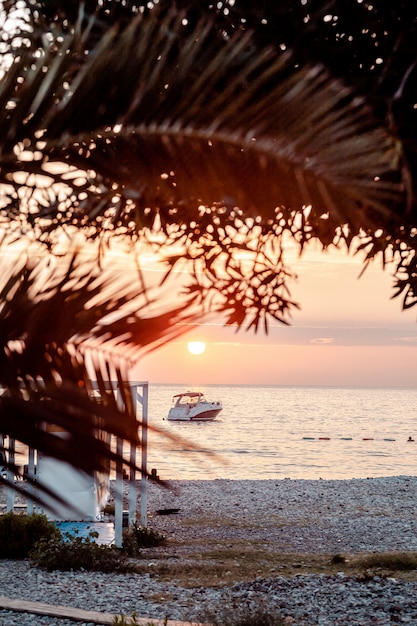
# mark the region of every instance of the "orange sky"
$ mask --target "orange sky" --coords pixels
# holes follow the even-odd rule
[[[358,276],[361,268],[360,257],[349,257],[343,252],[316,254],[312,250],[290,267],[298,273],[298,281],[292,286],[292,297],[301,304],[302,310],[294,313],[291,327],[275,324],[267,337],[261,332],[255,335],[252,331],[238,331],[213,324],[202,325],[179,340],[145,357],[132,372],[132,379],[148,381],[152,383],[177,383],[188,387],[209,384],[253,384],[412,387],[417,387],[417,308],[402,312],[400,299],[392,299],[392,281],[389,270],[382,271],[379,265],[373,264],[359,280]],[[187,349],[187,342],[194,339],[206,341],[206,351],[201,355],[191,355]]]

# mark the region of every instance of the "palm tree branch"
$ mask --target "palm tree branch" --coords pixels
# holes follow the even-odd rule
[[[141,16],[124,30],[114,28],[107,32],[76,72],[69,58],[61,67],[69,84],[57,100],[56,89],[35,87],[36,97],[45,94],[47,116],[39,118],[38,107],[29,107],[27,131],[46,128],[44,153],[49,158],[87,169],[87,163],[105,178],[118,176],[122,182],[136,180],[142,196],[144,187],[158,188],[161,172],[170,171],[173,150],[189,154],[180,165],[189,183],[201,177],[202,162],[205,166],[207,183],[199,195],[207,205],[222,199],[219,168],[239,156],[239,147],[243,147],[243,155],[222,185],[241,188],[241,173],[255,167],[261,183],[249,194],[249,190],[233,193],[243,206],[251,204],[268,173],[278,179],[288,171],[292,174],[293,194],[285,194],[282,185],[274,184],[267,205],[290,204],[298,210],[302,196],[295,182],[297,172],[302,172],[304,180],[311,177],[309,197],[323,210],[334,209],[342,200],[330,204],[325,196],[338,195],[351,177],[347,190],[351,202],[376,205],[379,211],[390,202],[403,199],[398,162],[400,158],[396,144],[375,122],[355,95],[319,67],[287,70],[290,62],[274,58],[271,50],[259,55],[248,53],[249,35],[233,37],[220,45],[217,34],[199,24],[189,37],[189,46],[175,47],[182,30],[180,18],[168,16],[160,24],[156,10],[147,18]],[[104,101],[100,84],[109,82],[109,67],[115,80]],[[326,185],[327,194],[321,194],[313,182],[317,179]],[[88,128],[88,134],[73,133],[78,124]],[[125,107],[114,109],[115,99],[119,103],[122,89]],[[217,51],[210,64],[203,63],[212,49]],[[115,75],[121,67],[131,79]],[[195,107],[183,105],[187,100],[200,103]],[[135,159],[130,168],[125,167],[132,153]],[[57,56],[64,59],[69,44]],[[369,173],[367,178],[362,170],[365,162]],[[75,114],[83,106],[82,120]],[[262,201],[257,199],[261,214],[264,209]],[[234,70],[234,81],[225,82]],[[122,163],[112,175],[115,162]],[[206,193],[216,181],[214,192]],[[199,34],[208,46],[201,46]],[[116,124],[121,128],[116,134],[113,130]],[[343,136],[343,151],[338,144]],[[134,45],[139,32],[140,44]],[[58,140],[64,132],[64,143]],[[189,55],[185,61],[184,48]]]

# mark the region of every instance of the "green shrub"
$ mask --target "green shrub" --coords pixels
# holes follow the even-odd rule
[[[414,552],[392,552],[390,553],[375,553],[361,557],[357,562],[358,566],[368,570],[382,569],[386,570],[403,571],[411,571],[417,569],[417,554]]]
[[[33,514],[29,515],[10,512],[0,516],[0,559],[14,559],[27,558],[36,543],[40,540],[47,542],[54,539],[58,539],[62,536],[54,524],[47,519],[45,515],[41,514]]]
[[[63,571],[80,570],[108,572],[119,572],[124,573],[134,571],[133,566],[129,563],[125,554],[114,546],[98,544],[94,541],[98,534],[93,532],[87,538],[77,537],[68,533],[63,536],[49,540],[40,540],[34,547],[30,554],[32,564],[48,571],[59,570]]]
[[[203,621],[214,626],[283,626],[287,623],[285,619],[273,613],[261,603],[258,607],[251,609],[242,606],[224,609],[220,614],[208,612],[203,616]]]
[[[335,554],[335,555],[331,557],[330,562],[331,565],[342,564],[346,563],[346,557],[343,557],[345,556],[339,554]]]
[[[146,548],[160,546],[166,543],[166,538],[156,531],[146,528],[134,523],[123,534],[123,550],[128,556],[135,557],[139,555],[141,548]]]
[[[134,536],[139,548],[158,547],[157,546],[165,545],[166,541],[165,537],[156,531],[139,525],[135,523],[131,526],[130,531]]]
[[[214,626],[283,626],[287,623],[285,619],[273,614],[264,607],[260,606],[252,610],[245,608],[226,609],[220,614],[206,613],[203,619]],[[113,626],[134,626],[143,623],[137,616],[135,611],[130,618],[122,614],[113,618]],[[152,619],[145,626],[153,626]],[[169,620],[165,618],[164,623],[166,626]]]

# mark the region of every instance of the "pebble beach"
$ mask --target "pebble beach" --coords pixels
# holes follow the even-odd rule
[[[153,483],[148,484],[148,526],[166,536],[167,540],[163,555],[167,562],[181,563],[185,553],[190,559],[190,545],[196,559],[207,546],[217,543],[232,547],[235,542],[246,540],[256,543],[266,551],[292,555],[295,563],[301,554],[354,555],[376,552],[417,551],[417,478],[410,476],[341,480],[227,480],[169,481],[167,489]],[[303,626],[417,624],[417,582],[391,576],[373,575],[365,580],[360,580],[344,571],[342,562],[338,572],[333,575],[305,573],[288,576],[279,567],[267,568],[250,581],[235,580],[225,586],[220,579],[215,587],[183,587],[174,580],[162,582],[152,575],[153,555],[151,548],[142,556],[148,566],[144,574],[109,574],[82,572],[47,572],[30,566],[28,561],[0,561],[0,595],[109,613],[130,615],[135,611],[140,617],[200,622],[209,614],[221,615],[226,608],[254,608],[260,605],[285,619],[285,623]],[[0,626],[69,626],[73,621],[0,610]],[[0,502],[5,502],[5,492],[0,490]],[[173,514],[160,514],[170,510]]]

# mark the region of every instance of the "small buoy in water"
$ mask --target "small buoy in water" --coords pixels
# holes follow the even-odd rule
[[[410,435],[407,441],[408,442],[414,442],[414,438],[413,440],[411,436]]]
[[[341,437],[341,440],[350,441],[352,440],[352,437]]]
[[[330,440],[330,437],[319,437],[319,440]]]
[[[369,441],[374,440],[374,438],[363,438],[364,441]]]
[[[313,437],[303,437],[303,440],[315,440],[315,438]]]
[[[384,438],[384,441],[395,441],[395,439],[393,438]]]

